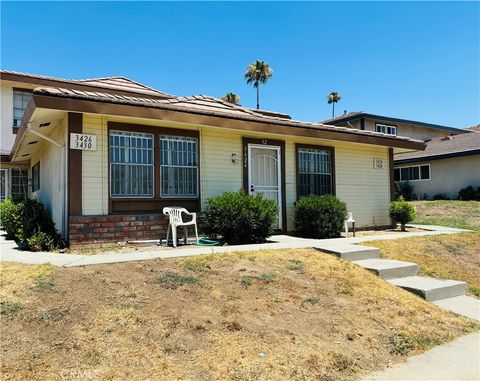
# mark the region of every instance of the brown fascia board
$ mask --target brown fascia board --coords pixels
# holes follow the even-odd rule
[[[24,75],[9,73],[0,73],[0,79],[3,81],[9,81],[32,84],[49,87],[58,87],[67,88],[73,90],[78,90],[94,92],[100,92],[104,93],[140,97],[158,99],[169,99],[170,96],[160,94],[156,95],[149,92],[132,91],[115,89],[105,86],[95,86],[73,81],[57,79],[50,79],[34,77]]]
[[[299,122],[291,122],[287,120],[275,120],[269,119],[261,120],[261,117],[249,116],[220,115],[212,112],[201,110],[182,109],[169,104],[156,104],[156,108],[140,105],[125,104],[48,95],[34,94],[33,99],[28,105],[12,151],[12,156],[19,145],[26,128],[26,123],[33,112],[28,113],[29,108],[33,107],[88,113],[152,119],[238,130],[279,134],[283,135],[325,139],[408,149],[417,150],[424,150],[426,146],[424,142],[399,139],[394,137],[372,136],[365,133],[355,133],[345,130],[323,129],[305,126],[298,126]]]

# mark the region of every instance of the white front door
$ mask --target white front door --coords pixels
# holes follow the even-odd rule
[[[248,179],[249,184],[248,193],[254,195],[262,192],[264,198],[275,201],[279,208],[277,228],[282,229],[281,174],[281,154],[280,147],[276,146],[249,144],[248,149],[249,164]]]

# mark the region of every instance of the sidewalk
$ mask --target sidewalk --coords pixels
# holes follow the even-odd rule
[[[449,343],[434,348],[423,354],[410,358],[404,363],[398,364],[391,368],[373,373],[366,376],[362,381],[432,381],[436,380],[451,381],[476,381],[480,380],[480,332],[475,332],[457,339]]]
[[[55,266],[62,266],[67,267],[126,262],[133,261],[182,257],[200,255],[225,253],[239,251],[254,251],[299,248],[307,248],[330,249],[334,247],[356,244],[373,240],[385,240],[412,237],[468,232],[468,230],[458,229],[439,226],[421,225],[408,225],[411,226],[430,230],[422,232],[409,232],[346,238],[325,239],[321,240],[300,238],[286,235],[275,235],[270,238],[271,242],[263,244],[241,245],[217,247],[202,247],[192,246],[173,248],[162,247],[157,250],[142,251],[132,250],[132,252],[112,253],[93,255],[62,254],[43,252],[31,252],[18,250],[14,242],[6,240],[3,233],[0,237],[0,261],[16,262],[30,264],[44,264],[49,263]]]

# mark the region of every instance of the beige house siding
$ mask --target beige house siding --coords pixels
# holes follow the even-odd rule
[[[56,228],[60,233],[65,234],[66,230],[66,224],[64,212],[65,198],[65,182],[66,177],[65,158],[65,154],[66,148],[59,147],[38,137],[39,146],[38,150],[33,154],[30,160],[29,179],[33,178],[31,168],[40,161],[40,189],[32,193],[32,197],[36,197],[43,203],[46,210],[51,216]],[[59,122],[57,127],[52,130],[49,137],[62,144],[66,144],[66,117]]]
[[[426,141],[424,140],[431,139],[450,135],[453,134],[449,131],[440,129],[421,127],[423,126],[409,124],[390,122],[386,122],[378,121],[370,119],[366,119],[364,124],[365,130],[375,132],[376,130],[376,124],[383,124],[392,125],[397,127],[397,136],[401,136]],[[359,129],[361,128],[361,124],[360,120],[355,120],[348,123],[341,123],[337,125],[343,127]]]
[[[82,215],[97,215],[108,214],[108,196],[109,192],[108,177],[108,133],[106,117],[95,115],[84,114],[83,119],[83,133],[95,135],[97,143],[97,149],[94,151],[82,151]]]
[[[430,164],[430,180],[418,180],[409,182],[414,186],[414,192],[418,197],[423,198],[424,193],[430,198],[437,194],[445,194],[450,198],[456,198],[460,189],[464,188],[470,185],[480,187],[480,155],[467,156],[445,159],[429,161],[428,160],[421,162],[409,164],[396,165],[395,168],[399,168],[425,164]]]
[[[389,221],[386,211],[390,200],[390,191],[388,167],[388,148],[384,147],[316,139],[288,137],[276,134],[263,134],[208,127],[186,126],[187,129],[198,129],[200,133],[200,193],[203,210],[208,199],[225,191],[237,191],[243,187],[242,178],[242,137],[276,139],[285,141],[286,166],[285,170],[287,221],[288,230],[293,230],[293,204],[296,199],[296,184],[295,143],[313,144],[331,146],[335,148],[336,181],[336,195],[347,203],[349,210],[353,212],[358,226],[387,225]],[[84,215],[97,215],[108,214],[108,196],[109,192],[108,175],[108,121],[123,121],[119,118],[84,114],[83,125],[83,133],[97,135],[97,151],[83,151],[82,172],[82,207]],[[385,167],[381,169],[373,169],[373,158],[383,159]],[[148,125],[172,127],[171,123],[155,122]],[[141,120],[129,119],[129,123],[148,124]],[[239,157],[238,163],[232,163],[232,152]]]
[[[0,154],[9,154],[14,143],[16,135],[12,133],[13,119],[13,90],[11,86],[6,86],[2,84],[0,96],[0,114],[1,116],[0,121],[1,125],[0,132],[1,136],[0,145]]]

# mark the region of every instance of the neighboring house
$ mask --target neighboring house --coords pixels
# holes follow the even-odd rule
[[[324,124],[339,126],[375,132],[396,136],[403,136],[425,141],[434,138],[471,132],[469,131],[451,127],[416,121],[385,116],[371,114],[363,112],[351,112],[340,116],[320,121]]]
[[[74,245],[90,243],[164,237],[167,221],[161,213],[164,206],[179,205],[193,211],[203,211],[208,199],[223,192],[243,190],[251,194],[262,193],[279,205],[278,229],[284,231],[293,230],[293,205],[299,196],[313,194],[334,194],[347,203],[359,227],[390,225],[387,211],[393,188],[393,153],[425,149],[425,144],[417,140],[334,126],[291,120],[288,115],[254,110],[231,104],[209,96],[178,97],[163,93],[121,77],[77,81],[18,74],[2,71],[2,92],[12,97],[14,89],[29,89],[31,98],[22,113],[18,131],[12,130],[13,102],[2,104],[2,135],[7,134],[14,143],[9,159],[5,166],[18,166],[27,169],[30,195],[37,197],[47,206],[58,229]]]
[[[450,198],[457,198],[459,190],[468,186],[480,187],[480,132],[450,136],[433,139],[427,142],[426,151],[405,153],[395,155],[395,181],[410,181],[414,188],[414,193],[422,199],[426,195],[429,199],[438,194],[443,194]]]
[[[461,129],[439,125],[384,116],[375,115],[362,112],[354,112],[322,121],[322,123],[376,132],[388,135],[408,137],[425,141],[427,145],[426,151],[405,154],[399,153],[394,156],[395,172],[395,181],[410,181],[414,188],[414,192],[418,198],[431,197],[437,194],[444,194],[451,198],[456,198],[460,189],[466,186],[478,184],[480,167],[478,152],[480,148],[479,134],[475,132],[478,126]]]

